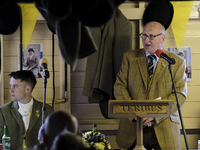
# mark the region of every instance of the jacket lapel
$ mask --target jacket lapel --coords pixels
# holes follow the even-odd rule
[[[157,83],[160,78],[161,78],[163,73],[168,67],[168,62],[161,58],[160,58],[157,65],[153,75],[152,81],[152,85],[153,84]]]
[[[11,105],[12,109],[11,112],[14,118],[19,125],[23,132],[24,134],[25,132],[25,128],[24,123],[22,119],[22,117],[18,111],[19,107],[17,102],[13,102],[12,107]]]
[[[33,100],[33,104],[31,116],[28,130],[30,131],[34,126],[38,119],[41,119],[41,124],[42,122],[41,114],[42,110],[40,108],[40,106],[36,100],[34,98]]]
[[[137,62],[137,63],[139,67],[139,71],[140,71],[143,82],[145,84],[146,90],[147,88],[147,82],[148,84],[147,79],[147,62],[145,53],[144,49],[141,49],[142,52],[139,53],[137,59],[138,57]]]

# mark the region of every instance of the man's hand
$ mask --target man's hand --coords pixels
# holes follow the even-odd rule
[[[149,127],[153,125],[153,122],[154,118],[152,117],[150,118],[143,118],[143,124],[144,126],[148,126]]]
[[[148,127],[153,125],[153,120],[156,119],[152,117],[150,118],[142,118],[142,121],[144,126],[148,126]],[[137,117],[133,118],[136,120],[137,120]]]

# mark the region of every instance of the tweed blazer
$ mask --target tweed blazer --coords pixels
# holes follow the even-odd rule
[[[37,68],[38,70],[39,66],[38,68],[39,63],[38,58],[34,55],[33,54],[32,59],[30,59],[30,55],[27,59],[27,61],[25,66],[28,66],[28,68],[32,68],[33,69]]]
[[[19,107],[17,102],[14,102],[12,101],[0,107],[0,140],[1,140],[4,133],[4,125],[7,125],[8,127],[8,131],[11,138],[11,150],[22,150],[22,146],[25,132],[25,128],[24,123],[22,119],[22,117],[18,111]],[[33,104],[29,127],[26,133],[25,140],[26,138],[26,147],[32,149],[35,144],[39,144],[38,139],[38,132],[42,124],[42,111],[43,103],[33,99]],[[46,109],[45,116],[49,115],[52,111],[53,113],[53,109],[51,106],[47,105],[46,104]]]
[[[177,111],[176,100],[173,88],[172,83],[171,77],[168,68],[168,62],[162,58],[160,58],[154,71],[152,79],[151,85],[148,85],[150,81],[148,76],[146,55],[144,49],[140,49],[136,50],[132,50],[125,53],[123,59],[121,67],[117,75],[116,82],[114,86],[114,93],[116,100],[144,100],[148,99],[152,100],[161,97],[161,100],[168,99],[173,100],[172,108],[171,112],[170,117],[166,118],[155,118],[155,122],[153,125],[159,144],[162,149],[181,149],[180,140],[180,129],[179,124],[180,122]],[[166,54],[170,57],[175,59],[176,63],[172,67],[172,72],[176,88],[178,99],[181,106],[186,101],[187,91],[187,86],[185,70],[185,60],[175,54],[166,51]],[[131,121],[133,120],[126,118],[120,120],[116,141],[119,147],[124,148],[129,148],[133,143],[136,137],[136,123]]]

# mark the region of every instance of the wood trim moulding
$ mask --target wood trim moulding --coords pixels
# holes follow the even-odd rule
[[[106,135],[107,136],[116,136],[117,134],[117,130],[97,130],[100,132]],[[186,133],[187,135],[190,134],[200,134],[200,129],[186,129]],[[82,130],[82,133],[89,131],[87,130]],[[184,130],[180,129],[181,131],[181,135],[183,135],[183,131]]]

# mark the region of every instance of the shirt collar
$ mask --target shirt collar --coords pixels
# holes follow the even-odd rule
[[[22,108],[23,110],[26,109],[26,111],[29,110],[29,112],[33,105],[33,97],[32,97],[29,103],[25,104],[24,104],[20,102],[18,102],[19,108]]]
[[[147,61],[149,59],[147,58],[149,55],[153,55],[152,54],[146,51],[145,50],[146,54]],[[159,58],[159,56],[158,58],[156,54],[153,54],[156,56],[156,60],[158,63]]]

